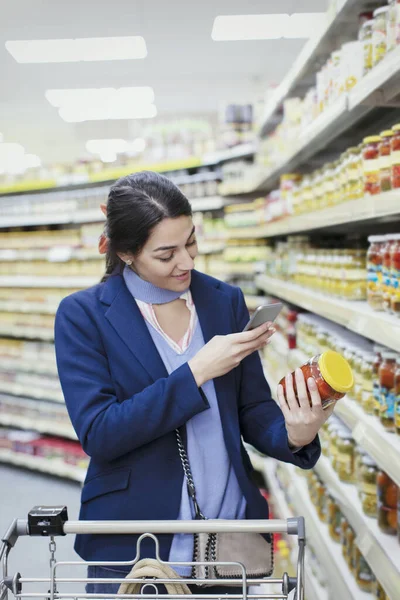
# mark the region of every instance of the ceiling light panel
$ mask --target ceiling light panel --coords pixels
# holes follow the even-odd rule
[[[81,62],[144,59],[147,55],[147,48],[143,36],[126,36],[124,37],[82,38],[74,39],[25,40],[6,41],[5,46],[8,51],[18,63],[48,63]]]
[[[311,37],[326,18],[326,12],[322,13],[316,13],[272,14],[234,15],[217,16],[214,21],[211,37],[215,41],[269,40],[285,38],[307,38]]]
[[[123,105],[128,106],[132,104],[149,104],[154,102],[155,97],[153,88],[146,86],[141,86],[137,87],[107,88],[87,88],[65,89],[50,89],[45,92],[45,96],[52,106],[59,108],[63,107],[72,106],[82,107],[83,106],[106,106],[111,103],[119,106]]]

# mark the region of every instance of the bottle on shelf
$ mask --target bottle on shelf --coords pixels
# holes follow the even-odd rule
[[[392,234],[392,242],[390,250],[390,311],[394,316],[400,317],[400,234]]]
[[[383,310],[383,297],[382,274],[382,250],[385,240],[385,236],[380,235],[378,236],[369,236],[368,239],[370,245],[367,254],[367,299],[368,303],[374,310],[379,311]]]
[[[385,351],[381,354],[383,360],[379,368],[380,400],[380,421],[387,431],[395,432],[394,417],[395,393],[395,381],[396,361],[398,356],[396,352],[390,351]]]
[[[398,493],[398,487],[395,483],[384,471],[380,470],[377,475],[377,505],[378,525],[383,532],[392,535],[397,535],[397,515]]]
[[[377,482],[378,468],[374,460],[370,456],[366,454],[362,459],[361,471],[360,474],[361,478],[360,487],[360,495],[363,511],[367,516],[375,518],[377,517]]]

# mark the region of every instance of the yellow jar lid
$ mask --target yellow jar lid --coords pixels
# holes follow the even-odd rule
[[[394,131],[390,130],[386,130],[380,133],[380,137],[390,137],[394,135]]]
[[[395,132],[396,132],[400,131],[400,124],[395,124],[391,129]]]
[[[381,139],[380,136],[376,135],[377,136],[369,136],[365,138],[364,139],[363,141],[365,144],[378,142],[382,140]]]
[[[347,360],[340,354],[331,350],[329,350],[321,354],[318,364],[322,376],[327,383],[336,391],[340,393],[347,393],[353,388],[354,380],[352,370]]]

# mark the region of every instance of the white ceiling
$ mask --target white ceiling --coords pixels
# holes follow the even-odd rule
[[[0,11],[0,129],[6,141],[22,143],[29,153],[39,154],[45,162],[71,160],[85,154],[84,143],[88,138],[123,137],[127,135],[129,123],[123,122],[105,122],[70,124],[63,122],[44,96],[45,89],[52,88],[94,87],[149,85],[153,87],[159,116],[212,113],[218,110],[222,103],[251,101],[270,85],[276,85],[287,71],[303,45],[305,40],[248,41],[240,42],[213,42],[211,36],[213,21],[216,15],[323,11],[329,0],[207,0],[193,2],[188,0],[60,0],[3,0]],[[116,36],[142,35],[146,41],[149,56],[143,60],[58,64],[17,64],[3,46],[6,40]]]

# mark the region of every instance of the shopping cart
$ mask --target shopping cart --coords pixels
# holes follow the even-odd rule
[[[141,544],[144,538],[151,538],[155,545],[155,557],[162,565],[177,566],[192,566],[196,564],[185,562],[176,563],[162,561],[159,555],[159,546],[156,534],[247,532],[270,534],[279,533],[297,536],[298,547],[297,568],[297,576],[291,579],[286,572],[280,579],[274,578],[249,579],[242,563],[218,562],[219,566],[239,566],[243,577],[234,581],[234,586],[243,588],[241,594],[229,593],[225,596],[226,600],[242,599],[247,600],[257,599],[284,600],[290,599],[304,600],[304,572],[305,526],[304,517],[292,518],[285,520],[256,520],[234,521],[210,520],[174,521],[68,521],[67,507],[46,507],[32,508],[27,519],[15,519],[3,537],[0,552],[3,573],[0,582],[0,600],[7,600],[10,590],[16,599],[31,598],[43,598],[47,600],[93,598],[115,598],[115,594],[93,594],[57,591],[61,584],[81,584],[83,588],[86,583],[126,583],[126,579],[97,579],[62,577],[59,573],[63,567],[96,566],[113,568],[122,567],[132,567],[140,561]],[[136,556],[132,561],[121,562],[57,561],[55,557],[56,546],[55,537],[67,534],[139,534],[136,549]],[[8,556],[20,536],[47,536],[50,541],[50,569],[49,576],[44,578],[23,578],[19,572],[12,575],[8,575]],[[147,600],[155,599],[171,599],[170,595],[158,593],[155,583],[160,584],[177,583],[177,579],[149,579],[130,579],[129,582],[142,584],[141,594],[120,594],[118,598],[142,598],[145,590]],[[193,584],[232,585],[232,579],[203,579],[180,578],[179,583]],[[219,597],[206,592],[208,587],[202,587],[200,593],[178,596],[182,599],[215,599]],[[281,593],[271,593],[268,587],[280,585]],[[250,592],[247,588],[258,585],[263,587]],[[196,563],[202,566],[217,566],[213,563]],[[33,591],[39,584],[45,591]]]

